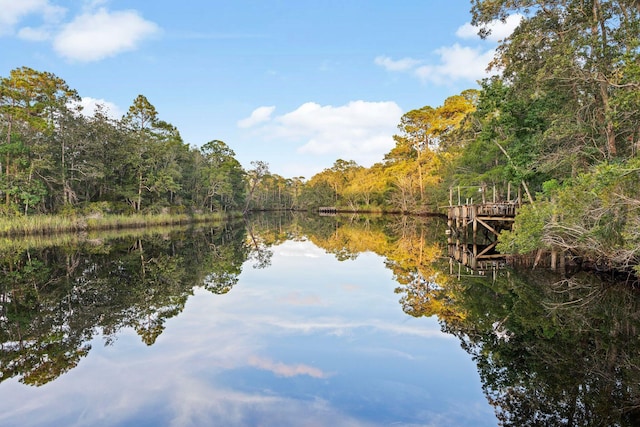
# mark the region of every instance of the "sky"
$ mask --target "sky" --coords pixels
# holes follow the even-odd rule
[[[478,88],[478,80],[488,76],[487,68],[499,40],[508,35],[517,24],[517,17],[494,25],[491,37],[482,41],[470,23],[470,1],[466,0],[184,0],[0,0],[0,77],[7,77],[12,69],[25,66],[57,75],[81,96],[88,116],[101,103],[115,119],[121,117],[140,93],[157,109],[159,118],[176,126],[186,143],[197,148],[212,140],[222,140],[232,149],[245,169],[251,169],[254,161],[267,162],[270,172],[287,178],[310,177],[342,159],[367,167],[380,162],[394,145],[393,138],[403,113],[428,105],[435,107],[466,89]]]

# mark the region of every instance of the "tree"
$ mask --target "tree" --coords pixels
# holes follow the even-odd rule
[[[148,196],[151,202],[160,200],[163,195],[167,195],[166,203],[171,203],[176,192],[180,189],[181,169],[178,160],[188,148],[184,143],[177,129],[172,124],[159,120],[157,110],[143,95],[139,95],[133,102],[122,121],[131,133],[130,141],[133,155],[128,163],[136,176],[136,183],[129,191],[127,198],[136,211],[141,211],[144,194]]]
[[[460,130],[468,126],[468,117],[475,111],[479,95],[478,91],[468,90],[458,95],[447,98],[443,105],[435,108],[428,106],[407,112],[402,118],[398,127],[401,133],[394,136],[396,146],[385,158],[388,173],[396,190],[391,193],[396,205],[405,210],[423,206],[427,203],[436,201],[432,194],[439,184],[442,180],[445,172],[442,168],[443,164],[448,165],[468,143]]]
[[[457,184],[468,185],[476,185],[480,183],[503,184],[510,182],[518,184],[522,181],[535,179],[540,185],[546,179],[546,175],[542,175],[537,163],[541,152],[537,138],[547,129],[546,119],[540,116],[544,108],[525,100],[518,99],[512,87],[502,79],[498,77],[482,81],[482,90],[477,101],[475,111],[469,114],[469,128],[461,128],[459,132],[454,133],[457,138],[467,141],[451,160],[453,165],[450,180]]]
[[[132,141],[128,130],[121,121],[110,118],[102,108],[98,108],[92,117],[88,120],[89,136],[93,152],[88,153],[96,167],[100,169],[84,177],[83,181],[85,185],[86,200],[114,202],[125,201],[130,193],[129,189],[135,181],[132,154]]]
[[[140,211],[142,206],[142,198],[144,190],[150,190],[150,156],[152,152],[152,141],[153,137],[152,128],[158,121],[156,108],[142,95],[138,95],[134,100],[123,120],[125,124],[134,135],[132,157],[130,161],[137,179],[137,184],[135,189],[135,193],[129,194],[128,198],[135,211]]]
[[[161,202],[165,204],[173,204],[175,200],[175,195],[181,190],[182,168],[181,161],[188,147],[183,141],[181,136],[177,128],[169,123],[162,121],[158,121],[155,126],[155,151],[151,157],[151,165],[150,192]]]
[[[0,160],[0,173],[3,185],[0,191],[4,193],[5,204],[8,208],[13,199],[15,203],[22,204],[25,212],[32,206],[43,199],[43,185],[54,191],[56,182],[64,188],[63,200],[68,195],[68,191],[65,138],[59,139],[54,137],[63,125],[63,119],[70,114],[70,105],[79,99],[76,91],[71,89],[64,80],[51,73],[37,71],[27,67],[11,70],[9,77],[0,79],[0,109],[6,138],[1,148],[4,159]]]
[[[292,194],[291,201],[290,209],[297,209],[301,206],[299,200],[302,193],[302,190],[304,186],[304,182],[305,178],[303,176],[300,176],[289,179],[289,186],[291,189]]]
[[[504,19],[512,13],[521,13],[523,18],[519,26],[498,48],[494,65],[503,69],[503,77],[513,90],[513,99],[519,99],[543,109],[538,114],[547,124],[536,134],[534,140],[539,145],[544,167],[550,169],[564,167],[569,161],[574,170],[598,162],[635,155],[639,141],[638,126],[640,99],[640,55],[638,34],[640,30],[640,13],[636,2],[627,0],[603,1],[562,0],[558,1],[542,0],[513,1],[509,0],[474,0],[472,9],[473,17],[472,23],[481,26],[480,36],[488,35],[487,25],[496,19]]]
[[[403,143],[411,147],[416,152],[416,167],[418,174],[417,180],[419,188],[420,202],[424,202],[423,157],[425,153],[432,154],[434,149],[438,147],[438,139],[436,134],[432,131],[433,127],[435,110],[429,106],[425,106],[419,109],[410,111],[402,116],[398,129],[403,133],[400,135],[395,135],[394,138],[397,142]]]
[[[334,190],[330,184],[324,179],[324,175],[322,173],[314,175],[308,182],[306,182],[301,192],[300,199],[301,205],[308,209],[322,207],[331,206],[334,202]]]
[[[331,187],[333,192],[333,200],[327,202],[335,206],[339,205],[341,200],[344,196],[343,193],[348,184],[355,175],[361,168],[354,160],[346,161],[342,159],[338,159],[334,163],[332,167],[324,170],[315,176],[314,181],[316,186],[320,181],[324,182],[327,186]]]
[[[345,197],[349,202],[350,206],[355,209],[361,202],[367,208],[371,206],[374,201],[380,202],[385,188],[386,182],[383,175],[382,166],[379,164],[369,168],[365,168],[361,167],[357,169],[351,178],[350,178],[344,191]]]
[[[269,166],[266,162],[260,161],[252,161],[251,164],[254,168],[247,172],[248,184],[248,188],[245,206],[243,211],[244,213],[248,212],[250,205],[253,201],[256,188],[260,185],[265,177],[269,175]]]
[[[217,140],[213,140],[202,146],[201,150],[205,164],[201,169],[205,192],[205,202],[211,212],[217,207],[225,210],[235,208],[242,204],[244,196],[244,190],[243,186],[244,178],[244,172],[240,164],[235,158],[235,153],[223,141]]]

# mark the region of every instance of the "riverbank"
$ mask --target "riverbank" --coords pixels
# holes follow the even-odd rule
[[[142,228],[156,226],[178,225],[219,221],[235,217],[242,217],[241,212],[235,213],[183,214],[156,214],[108,215],[96,214],[85,216],[43,215],[8,217],[0,217],[0,237],[14,237],[77,232],[124,229],[129,228]]]

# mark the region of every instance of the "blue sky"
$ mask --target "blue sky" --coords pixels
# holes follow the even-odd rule
[[[485,70],[499,38],[509,34],[516,19],[495,27],[491,40],[480,40],[470,26],[469,0],[315,0],[151,1],[143,0],[0,0],[0,76],[6,77],[12,69],[24,66],[54,73],[79,92],[89,114],[94,103],[103,103],[116,118],[124,114],[138,93],[144,95],[155,106],[161,119],[176,125],[187,144],[198,146],[216,138],[227,143],[247,170],[254,160],[267,161],[272,172],[287,177],[303,176],[308,178],[333,164],[336,159],[352,160],[367,167],[380,160],[393,146],[392,137],[403,113],[427,105],[438,106],[448,97],[477,86],[477,80],[486,76]]]

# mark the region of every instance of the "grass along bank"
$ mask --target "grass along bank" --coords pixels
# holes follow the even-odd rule
[[[138,228],[196,223],[213,222],[227,219],[231,215],[219,213],[212,213],[208,214],[148,214],[114,215],[69,216],[57,215],[41,215],[10,217],[0,217],[0,236],[10,237],[78,232],[132,228]]]

